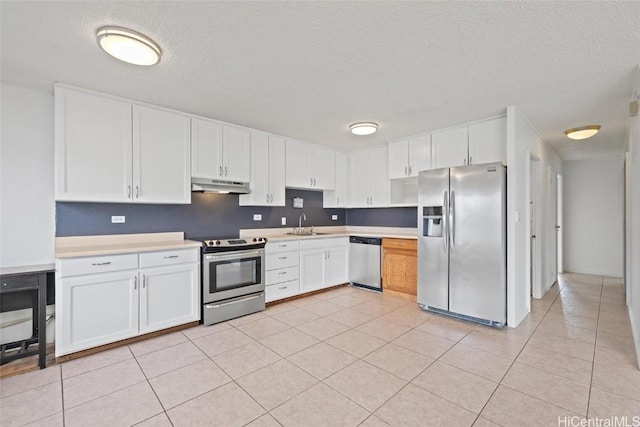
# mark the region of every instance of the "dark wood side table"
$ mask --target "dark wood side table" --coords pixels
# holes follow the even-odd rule
[[[7,268],[0,269],[0,311],[8,311],[12,309],[10,304],[6,304],[3,300],[8,299],[14,294],[27,292],[31,293],[31,305],[33,314],[32,327],[32,337],[0,345],[0,365],[20,358],[38,355],[40,369],[45,368],[46,356],[46,313],[47,291],[47,273],[54,271],[53,265],[32,266]],[[6,351],[18,348],[16,354],[6,355]],[[30,350],[29,347],[37,343],[37,349]]]

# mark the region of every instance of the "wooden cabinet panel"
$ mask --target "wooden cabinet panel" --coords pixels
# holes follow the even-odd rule
[[[417,287],[417,251],[416,247],[417,241],[412,239],[383,239],[382,251],[383,250],[382,273],[383,277],[383,288],[412,295],[416,295]]]

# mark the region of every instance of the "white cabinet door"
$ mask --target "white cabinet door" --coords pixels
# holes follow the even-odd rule
[[[199,264],[195,263],[143,269],[140,272],[141,279],[140,298],[140,333],[147,333],[198,320],[200,312],[199,293]]]
[[[434,169],[449,167],[462,166],[467,164],[468,156],[468,135],[467,128],[465,127],[432,134],[432,152]]]
[[[198,178],[222,179],[223,169],[222,125],[216,122],[194,118],[191,121],[191,177]]]
[[[133,106],[133,178],[134,188],[133,192],[134,202],[149,203],[164,203],[189,204],[191,195],[190,186],[190,119],[183,115],[142,106]]]
[[[225,180],[233,181],[250,182],[251,155],[250,144],[251,136],[248,130],[231,126],[223,125],[223,174]]]
[[[469,125],[469,164],[480,164],[496,162],[501,162],[506,165],[506,117]]]
[[[269,152],[268,156],[269,162],[269,170],[270,204],[273,206],[285,206],[286,202],[285,197],[285,140],[282,138],[273,136],[269,136]]]
[[[408,159],[409,164],[408,171],[408,176],[417,177],[420,171],[431,169],[431,135],[421,135],[408,140]]]
[[[369,177],[369,192],[370,196],[369,205],[371,207],[387,207],[390,203],[390,183],[388,177],[388,155],[386,147],[382,147],[370,150]]]
[[[335,190],[324,191],[323,196],[323,208],[331,208],[346,207],[348,204],[348,190],[349,184],[348,161],[348,157],[347,153],[335,152]]]
[[[81,276],[57,280],[56,287],[57,294],[56,309],[58,318],[56,330],[56,356],[67,354],[131,337],[138,334],[138,270],[131,271]]]
[[[349,207],[367,207],[370,195],[369,194],[369,172],[371,156],[369,151],[363,151],[361,152],[352,153],[349,155],[350,161],[350,180]]]
[[[300,291],[304,293],[324,288],[324,269],[325,249],[313,249],[313,250],[300,251]]]
[[[327,250],[327,256],[325,262],[325,286],[332,286],[342,284],[349,281],[348,274],[348,258],[349,246],[344,246],[340,247],[329,247]]]
[[[310,160],[311,156],[311,145],[300,141],[286,139],[286,186],[296,188],[312,188],[313,182],[311,176]]]
[[[335,175],[335,151],[317,146],[313,148],[311,155],[310,162],[312,169],[312,178],[313,182],[312,189],[333,190],[336,188]]]
[[[63,201],[130,202],[132,187],[131,163],[132,149],[132,104],[102,96],[83,93],[56,87],[55,92],[55,200]]]
[[[267,135],[255,132],[251,132],[251,192],[248,194],[243,194],[239,196],[239,205],[244,206],[265,206],[270,205],[270,181],[269,183],[270,171],[269,162],[264,160],[269,158],[269,141]]]
[[[409,165],[408,161],[409,155],[409,141],[407,140],[400,141],[389,143],[388,148],[388,157],[389,179],[405,178],[405,177],[409,176]]]

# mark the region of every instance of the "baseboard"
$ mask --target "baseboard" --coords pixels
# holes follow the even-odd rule
[[[622,278],[622,273],[616,273],[597,271],[590,271],[577,269],[573,269],[565,268],[563,273],[569,274],[573,273],[580,274],[594,275],[601,276],[613,277],[618,278]]]
[[[638,368],[640,371],[640,331],[637,330],[636,325],[636,318],[631,306],[628,306],[628,310],[631,326],[635,349]]]

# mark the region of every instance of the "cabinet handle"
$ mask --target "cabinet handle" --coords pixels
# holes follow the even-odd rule
[[[406,177],[408,174],[408,169],[406,165],[404,169],[405,175]]]
[[[228,174],[228,169],[226,165],[224,168],[225,173],[224,171],[225,178]]]
[[[288,258],[285,256],[283,257],[278,257],[279,260],[285,260]]]
[[[316,180],[317,179],[313,178],[313,182],[314,188],[316,185]]]
[[[280,290],[284,290],[287,289],[287,286],[285,286],[277,288]]]
[[[339,207],[340,202],[338,196],[336,199],[336,205],[338,205]]]
[[[138,278],[137,276],[134,276],[134,290],[137,290],[137,286]]]
[[[266,203],[269,203],[269,194],[266,194]]]
[[[412,173],[412,168],[413,167],[409,166],[409,177]]]
[[[282,245],[278,245],[278,247],[283,248],[285,248],[289,245],[285,244],[280,244]]]
[[[140,186],[136,185],[135,190],[135,197],[138,198],[139,198],[139,187]]]
[[[273,194],[270,195],[271,200],[270,200],[272,204],[273,202]]]
[[[127,194],[127,198],[131,198],[131,185],[129,185],[128,188]]]
[[[327,259],[330,258],[330,252],[327,252]]]
[[[277,274],[281,275],[285,275],[288,273],[286,272],[280,272]]]
[[[223,170],[221,164],[219,167],[219,174],[222,178],[223,174]]]
[[[313,186],[313,178],[310,178],[310,186]]]
[[[143,275],[142,286],[144,289],[146,286],[146,275]]]
[[[471,155],[469,158],[469,165],[472,165],[473,163],[473,158]]]
[[[91,265],[96,266],[100,266],[109,265],[112,263],[110,262],[104,262],[100,263],[94,263]]]
[[[463,165],[467,165],[467,160],[465,157],[463,160]]]
[[[172,255],[170,256],[165,256],[164,259],[170,259],[177,258],[180,256],[176,255]]]

